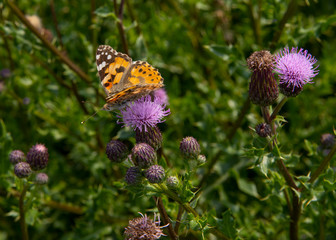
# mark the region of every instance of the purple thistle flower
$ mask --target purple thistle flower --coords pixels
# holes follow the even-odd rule
[[[152,183],[160,183],[164,180],[165,176],[165,171],[163,167],[159,165],[151,165],[147,170],[145,174],[145,176],[151,184]]]
[[[43,144],[37,144],[32,147],[31,148],[27,154],[27,161],[32,169],[32,170],[37,171],[43,169],[47,166],[49,157],[48,150]]]
[[[308,83],[312,83],[313,78],[318,74],[318,66],[314,67],[313,65],[318,61],[306,50],[301,48],[298,52],[298,48],[292,48],[290,52],[288,48],[283,48],[285,49],[276,55],[276,63],[275,70],[279,75],[280,80],[279,82],[279,86],[282,93],[287,96],[295,96],[301,92],[304,85]]]
[[[49,178],[47,174],[45,173],[38,173],[36,176],[35,181],[37,184],[42,185],[46,184],[48,182]]]
[[[166,89],[161,88],[153,92],[154,97],[156,97],[158,102],[163,105],[168,105],[168,96],[166,91],[164,90]]]
[[[134,130],[139,129],[140,131],[145,130],[146,132],[148,127],[153,127],[157,124],[163,122],[162,118],[170,114],[170,109],[165,110],[165,105],[162,105],[156,96],[153,101],[152,101],[150,96],[146,96],[133,102],[128,104],[125,108],[121,109],[120,110],[122,116],[117,116],[122,119],[121,123],[134,129]]]

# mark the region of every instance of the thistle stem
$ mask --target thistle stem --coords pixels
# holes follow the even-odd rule
[[[167,228],[168,230],[168,234],[170,238],[170,239],[177,240],[178,238],[178,237],[174,230],[168,215],[163,204],[162,199],[161,197],[157,197],[153,196],[154,200],[155,200],[156,204],[161,216],[163,217],[164,224],[166,225],[168,224]]]
[[[309,180],[310,183],[313,183],[318,177],[326,168],[329,164],[336,151],[336,145],[335,143],[332,149],[331,149],[329,153],[324,159],[321,163],[316,171],[312,174],[310,179]]]
[[[25,213],[24,204],[24,200],[28,187],[26,184],[24,184],[20,195],[19,201],[20,219],[20,223],[22,235],[22,240],[27,240],[29,239],[28,234],[27,226],[25,220]]]
[[[288,99],[288,97],[284,96],[282,100],[280,102],[275,108],[273,111],[273,112],[270,117],[270,121],[273,121],[276,117],[276,116],[281,109]]]

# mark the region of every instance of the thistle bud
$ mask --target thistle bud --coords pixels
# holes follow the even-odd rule
[[[262,106],[269,106],[275,102],[279,94],[278,86],[273,72],[274,58],[272,54],[268,51],[262,50],[264,51],[258,51],[253,53],[247,60],[247,64],[249,68],[252,72],[251,81],[249,85],[249,97],[251,101],[255,104]]]
[[[151,165],[147,170],[145,174],[146,177],[150,183],[160,183],[164,180],[165,174],[164,168],[162,166],[158,165]]]
[[[146,168],[147,168],[155,163],[157,159],[157,156],[155,150],[149,145],[145,143],[139,143],[135,145],[132,150],[132,158],[136,165],[143,169]]]
[[[15,165],[16,164],[20,162],[26,161],[25,160],[25,154],[20,150],[14,150],[10,153],[9,158],[11,163]]]
[[[25,178],[29,176],[32,172],[31,166],[26,162],[20,162],[16,164],[14,168],[14,172],[17,177],[21,178]]]
[[[44,173],[38,173],[36,176],[35,182],[40,185],[43,185],[47,183],[48,181],[48,175]]]
[[[261,137],[266,138],[264,137],[271,136],[271,128],[269,124],[265,123],[260,123],[262,124],[258,124],[255,128],[256,133]]]
[[[201,152],[199,143],[198,143],[196,139],[192,137],[186,137],[181,141],[180,146],[180,151],[183,157],[187,159],[196,159],[200,153]]]
[[[177,177],[173,176],[169,176],[166,180],[167,187],[170,189],[174,190],[178,189],[179,185],[179,181]]]
[[[198,156],[197,161],[199,165],[204,164],[206,162],[206,158],[204,154],[203,156],[202,154]]]
[[[335,143],[335,136],[331,134],[327,133],[322,135],[320,141],[321,143],[321,147],[324,149],[331,149]]]
[[[49,157],[48,150],[43,144],[36,144],[31,148],[27,154],[27,161],[32,169],[32,170],[37,171],[43,169],[47,166]]]
[[[136,185],[141,182],[142,175],[141,174],[141,169],[138,167],[130,167],[127,171],[125,176],[125,180],[128,185]]]
[[[124,161],[128,156],[129,152],[127,146],[123,143],[120,141],[116,140],[112,140],[107,144],[106,149],[106,154],[109,159],[113,162],[120,163]]]
[[[138,129],[136,129],[136,142],[139,143],[146,143],[152,147],[155,149],[153,150],[157,150],[161,147],[162,141],[162,135],[158,127],[156,125],[153,127],[149,127],[148,126],[147,131],[141,131]]]

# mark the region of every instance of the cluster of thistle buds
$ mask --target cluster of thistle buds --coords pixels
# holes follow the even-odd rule
[[[136,131],[136,144],[130,151],[126,144],[118,140],[111,140],[106,147],[106,155],[112,162],[121,163],[127,161],[133,165],[126,170],[125,180],[128,185],[139,185],[146,178],[150,184],[161,183],[165,181],[167,185],[170,189],[177,189],[179,185],[179,179],[175,176],[170,176],[166,177],[166,173],[164,167],[158,164],[158,159],[157,152],[160,148],[162,144],[162,135],[158,127],[154,126],[155,127],[148,128],[147,131]],[[206,160],[205,156],[200,154],[200,146],[196,139],[192,137],[185,137],[180,144],[180,152],[185,159],[196,160],[199,165],[204,163]]]
[[[43,169],[47,166],[49,158],[48,149],[42,144],[37,144],[32,146],[30,150],[28,151],[27,156],[20,150],[14,150],[10,153],[9,158],[10,162],[14,165],[14,172],[17,177],[22,178],[27,178],[33,174],[31,173],[37,172]],[[46,184],[48,181],[48,175],[44,173],[37,173],[36,175],[35,182],[38,184]]]

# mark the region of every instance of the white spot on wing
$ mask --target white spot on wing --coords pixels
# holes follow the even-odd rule
[[[100,58],[100,54],[97,54],[96,56],[96,60],[98,60]]]
[[[112,58],[111,55],[108,55],[107,58],[108,60]]]

